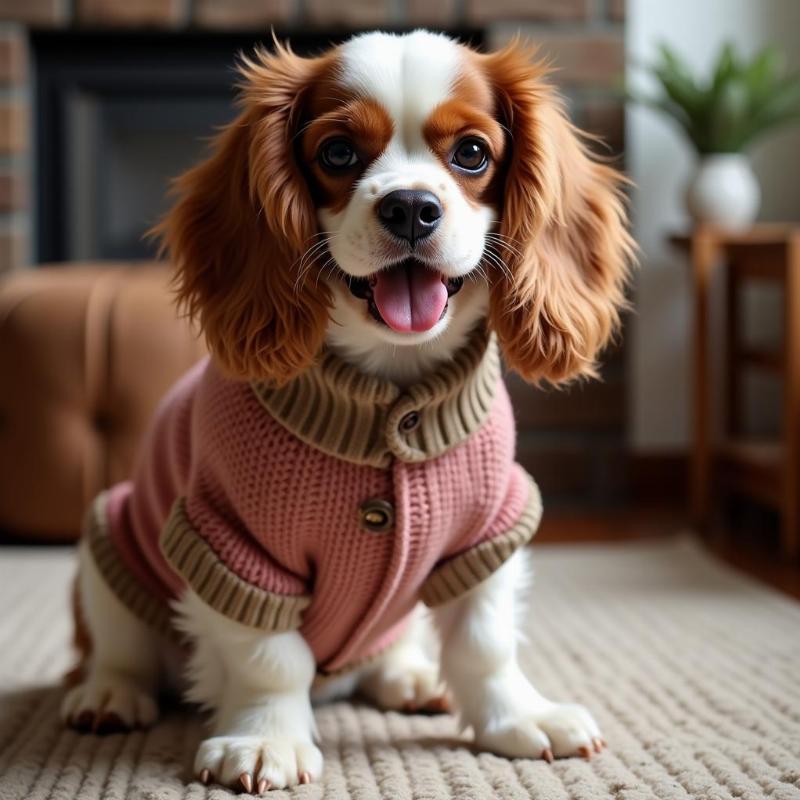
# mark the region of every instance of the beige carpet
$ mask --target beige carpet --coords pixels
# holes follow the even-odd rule
[[[412,717],[339,703],[317,712],[327,762],[323,786],[302,786],[291,795],[298,798],[414,799],[547,798],[641,800],[645,798],[800,799],[800,606],[717,565],[686,539],[655,544],[538,548],[537,610],[531,622],[532,643],[527,664],[539,687],[553,697],[582,701],[596,713],[611,749],[588,763],[574,758],[548,764],[526,760],[511,761],[471,751],[450,717]],[[197,718],[174,710],[152,732],[104,738],[84,737],[61,729],[56,717],[61,692],[53,685],[68,661],[67,588],[73,564],[68,552],[3,549],[0,558],[0,799],[13,800],[224,798],[228,792],[184,781],[201,729]],[[290,794],[273,792],[274,800]]]

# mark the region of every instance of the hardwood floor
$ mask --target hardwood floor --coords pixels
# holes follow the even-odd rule
[[[768,514],[748,509],[745,513],[717,522],[714,527],[702,540],[707,548],[726,563],[771,586],[795,598],[800,600],[800,562],[789,563],[779,554],[777,521]],[[651,506],[574,512],[562,510],[546,513],[535,540],[537,544],[579,542],[628,541],[667,536],[691,529],[687,514],[682,508]],[[738,524],[733,524],[731,519],[739,519]]]
[[[546,510],[539,530],[536,535],[535,543],[599,542],[635,540],[672,535],[689,526],[683,513],[651,507],[625,508],[581,510],[574,512],[561,509],[550,511]]]

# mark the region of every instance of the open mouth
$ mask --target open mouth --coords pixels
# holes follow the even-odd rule
[[[463,277],[450,278],[412,258],[410,258],[365,278],[344,277],[349,289],[354,296],[367,301],[369,314],[377,321],[398,332],[404,333],[428,331],[434,327],[447,311],[449,297],[457,293],[463,285]]]

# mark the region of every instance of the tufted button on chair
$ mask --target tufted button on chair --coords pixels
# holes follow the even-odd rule
[[[168,286],[169,270],[163,265],[151,263],[109,263],[37,268],[13,274],[0,283],[0,531],[17,536],[42,539],[72,539],[78,535],[85,505],[99,490],[130,475],[138,443],[156,404],[172,382],[204,354],[204,347],[185,321],[178,318]]]

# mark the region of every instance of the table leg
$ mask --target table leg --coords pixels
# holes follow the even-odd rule
[[[782,512],[782,546],[785,554],[793,558],[800,555],[800,235],[795,235],[788,241],[787,264],[784,292],[784,351],[785,355],[783,428],[784,450],[784,474]]]
[[[694,524],[702,530],[708,526],[710,513],[711,457],[710,407],[708,341],[709,315],[709,300],[711,273],[718,254],[714,238],[709,234],[699,231],[693,236],[691,250],[694,310],[692,393],[693,397],[692,444],[690,471],[690,488],[691,510]]]

